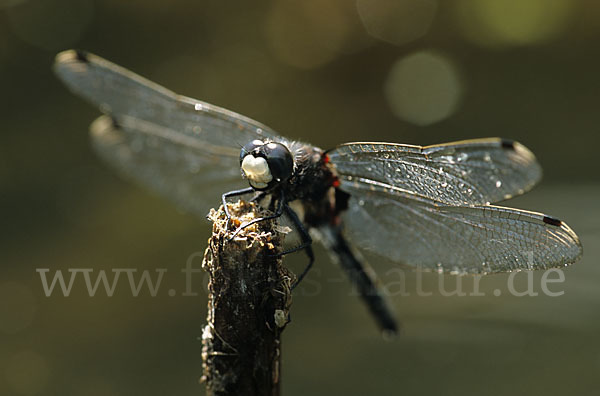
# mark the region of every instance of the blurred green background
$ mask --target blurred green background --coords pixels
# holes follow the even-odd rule
[[[184,286],[180,271],[191,256],[197,269],[211,228],[207,221],[181,213],[168,203],[122,180],[95,158],[88,144],[87,127],[99,112],[68,92],[50,72],[57,51],[73,47],[89,50],[178,92],[242,113],[274,128],[283,134],[327,148],[346,141],[367,140],[425,144],[496,135],[521,141],[536,153],[546,173],[541,186],[508,205],[545,212],[567,221],[582,239],[584,260],[565,270],[565,281],[550,288],[566,292],[562,297],[516,297],[507,292],[508,274],[482,278],[480,288],[486,297],[443,297],[437,289],[438,275],[424,275],[424,288],[434,293],[427,297],[414,295],[416,274],[406,273],[407,296],[395,296],[392,301],[405,330],[395,341],[385,342],[325,251],[317,246],[317,266],[295,296],[291,322],[283,336],[283,394],[361,394],[528,395],[596,394],[600,383],[600,271],[596,264],[600,257],[598,133],[600,122],[600,3],[592,0],[360,0],[184,1],[0,0],[0,188],[2,236],[0,244],[0,395],[202,395],[200,334],[207,313],[201,273],[193,280],[198,297],[180,296]],[[44,295],[37,268],[65,271],[69,268],[167,270],[157,297],[145,292],[133,298],[124,278],[111,298],[102,291],[90,298],[80,277],[69,297]],[[304,254],[286,256],[285,263],[298,272],[305,262]],[[516,276],[518,291],[528,286],[525,273]],[[532,281],[538,293],[542,274],[535,273]],[[375,264],[377,272],[384,275],[392,268]],[[472,278],[463,278],[466,291],[472,290]],[[449,275],[445,284],[457,281]]]

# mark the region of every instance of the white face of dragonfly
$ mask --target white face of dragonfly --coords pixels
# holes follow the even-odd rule
[[[269,166],[265,158],[261,157],[255,157],[251,154],[247,154],[244,158],[241,165],[242,170],[248,179],[252,187],[260,189],[266,188],[273,179]]]

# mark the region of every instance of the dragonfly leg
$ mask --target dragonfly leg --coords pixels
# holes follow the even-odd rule
[[[284,207],[287,207],[285,200],[284,192],[282,189],[281,192],[280,197],[276,211],[273,215],[262,217],[254,219],[249,222],[242,225],[236,230],[230,238],[231,241],[236,236],[245,228],[253,224],[264,221],[280,217],[283,213]]]
[[[251,199],[250,198],[250,202],[254,202],[257,203],[265,197],[267,193],[263,191],[257,194]]]
[[[227,202],[227,198],[238,196],[250,193],[254,191],[253,187],[248,187],[243,189],[235,190],[225,193],[221,196],[223,208],[225,212],[227,219],[225,229],[227,229],[229,225],[229,221],[231,217],[231,215],[229,212]]]
[[[293,248],[285,251],[279,254],[280,256],[298,251],[304,249],[309,259],[309,262],[303,271],[298,277],[296,281],[292,286],[292,290],[298,285],[307,274],[312,267],[315,259],[314,257],[314,253],[312,249],[312,239],[309,234],[307,230],[300,220],[295,212],[286,204],[285,207],[285,211],[292,221],[299,232],[302,242],[300,245]]]
[[[307,255],[309,259],[309,262],[303,271],[298,277],[296,281],[291,287],[292,290],[302,281],[312,267],[315,259],[311,244],[312,243],[308,243],[302,248],[304,248]]]

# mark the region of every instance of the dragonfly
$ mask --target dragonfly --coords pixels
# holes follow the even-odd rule
[[[177,94],[100,57],[83,51],[69,50],[57,54],[53,70],[71,91],[95,105],[104,113],[91,124],[90,133],[95,150],[110,165],[126,176],[169,199],[183,209],[203,217],[221,199],[226,209],[227,198],[250,193],[261,199],[270,198],[271,217],[288,216],[303,240],[300,246],[308,254],[309,264],[298,280],[304,276],[314,261],[311,235],[316,236],[347,274],[381,329],[392,334],[398,330],[398,324],[375,274],[360,252],[367,251],[405,267],[450,274],[485,274],[564,267],[575,262],[582,256],[582,247],[577,235],[565,222],[544,214],[494,205],[529,190],[541,179],[542,170],[533,153],[519,142],[498,138],[484,138],[427,146],[379,142],[345,143],[328,150],[285,138],[270,128],[247,117],[214,105]]]

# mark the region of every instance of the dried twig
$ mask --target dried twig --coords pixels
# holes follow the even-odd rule
[[[265,215],[255,204],[241,201],[228,207],[232,217],[228,228],[225,214],[222,207],[217,211],[212,210],[208,217],[213,223],[213,233],[204,257],[203,267],[209,274],[207,323],[202,336],[203,379],[206,383],[208,395],[278,395],[281,369],[280,362],[281,351],[280,336],[289,319],[291,300],[290,286],[293,282],[293,276],[281,263],[281,257],[276,257],[276,253],[281,252],[284,235],[276,231],[276,221],[263,221],[246,228],[230,242],[232,232],[242,224]]]

